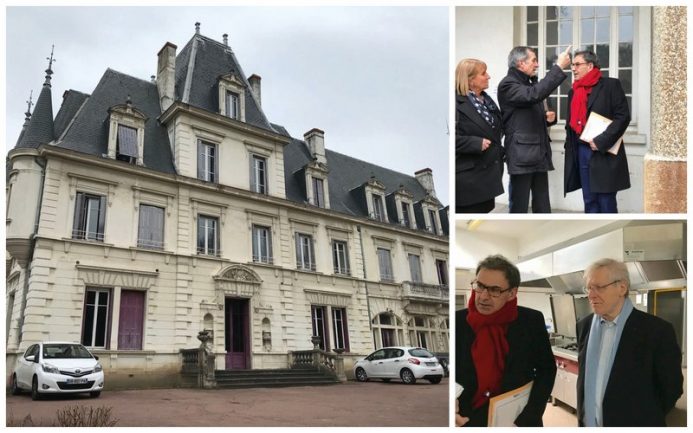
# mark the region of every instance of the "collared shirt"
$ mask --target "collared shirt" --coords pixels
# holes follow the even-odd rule
[[[598,427],[603,427],[603,400],[610,373],[609,359],[611,359],[612,351],[616,350],[617,344],[616,339],[620,314],[612,322],[600,317],[601,344],[596,378],[596,423]]]

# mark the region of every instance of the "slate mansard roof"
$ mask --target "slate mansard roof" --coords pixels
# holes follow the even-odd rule
[[[144,165],[150,169],[176,175],[167,129],[158,123],[161,113],[157,83],[136,78],[108,68],[91,95],[73,90],[64,93],[61,107],[54,121],[52,117],[50,84],[44,86],[28,126],[23,130],[16,147],[35,147],[48,143],[71,150],[106,158],[109,126],[109,108],[126,102],[129,96],[133,106],[146,115],[144,151]],[[245,123],[291,139],[284,149],[286,199],[300,203],[307,203],[303,168],[313,159],[305,142],[292,137],[284,127],[269,122],[253,94],[249,83],[230,47],[196,33],[176,57],[175,82],[175,100],[212,112],[218,113],[218,77],[232,73],[245,84]],[[414,203],[426,197],[426,190],[414,177],[326,149],[330,204],[331,210],[350,215],[364,217],[369,216],[364,203],[354,191],[373,177],[386,186],[386,195],[403,187],[413,195]]]

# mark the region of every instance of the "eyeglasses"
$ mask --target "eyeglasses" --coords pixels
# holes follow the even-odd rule
[[[570,64],[574,68],[576,68],[580,66],[580,65],[584,65],[589,63],[587,62],[575,62]]]
[[[597,293],[603,293],[606,288],[622,280],[618,279],[607,284],[599,286],[598,285],[588,286],[583,287],[583,289],[584,293],[589,294],[589,292],[593,291]]]
[[[512,290],[512,288],[504,289],[498,286],[487,286],[475,280],[471,282],[471,289],[475,292],[480,294],[485,291],[492,297],[499,297],[503,293]]]

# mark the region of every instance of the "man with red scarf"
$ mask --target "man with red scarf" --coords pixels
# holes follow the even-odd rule
[[[615,154],[608,152],[623,136],[630,121],[630,112],[624,91],[619,80],[602,76],[597,56],[591,51],[576,51],[572,65],[574,77],[572,89],[568,95],[568,115],[566,121],[565,161],[564,180],[564,194],[582,188],[585,213],[617,213],[616,192],[630,188],[630,181],[625,146],[622,142]],[[613,121],[605,130],[588,143],[579,138],[592,111]]]
[[[472,283],[472,294],[467,308],[456,313],[456,379],[464,389],[458,400],[458,412],[455,425],[478,427],[487,425],[489,398],[520,387],[534,381],[527,405],[515,420],[515,426],[543,426],[542,417],[555,380],[556,367],[543,316],[541,312],[517,305],[517,294],[520,281],[519,269],[502,256],[494,255],[486,258],[479,263],[476,270],[476,278]]]

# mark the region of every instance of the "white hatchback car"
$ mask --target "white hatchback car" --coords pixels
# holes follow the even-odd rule
[[[377,350],[366,357],[357,361],[354,366],[354,373],[357,380],[363,382],[371,378],[377,378],[387,382],[393,379],[400,378],[405,384],[415,384],[417,379],[424,379],[434,384],[440,383],[444,375],[444,370],[435,356],[423,348],[415,347],[387,347]]]
[[[93,397],[98,397],[104,386],[104,375],[102,367],[98,362],[98,358],[94,356],[81,344],[68,342],[42,342],[30,346],[23,355],[19,358],[11,379],[11,392],[15,395],[24,390],[31,390],[31,395],[34,400],[40,399],[42,394],[71,393],[83,393],[88,392]]]

